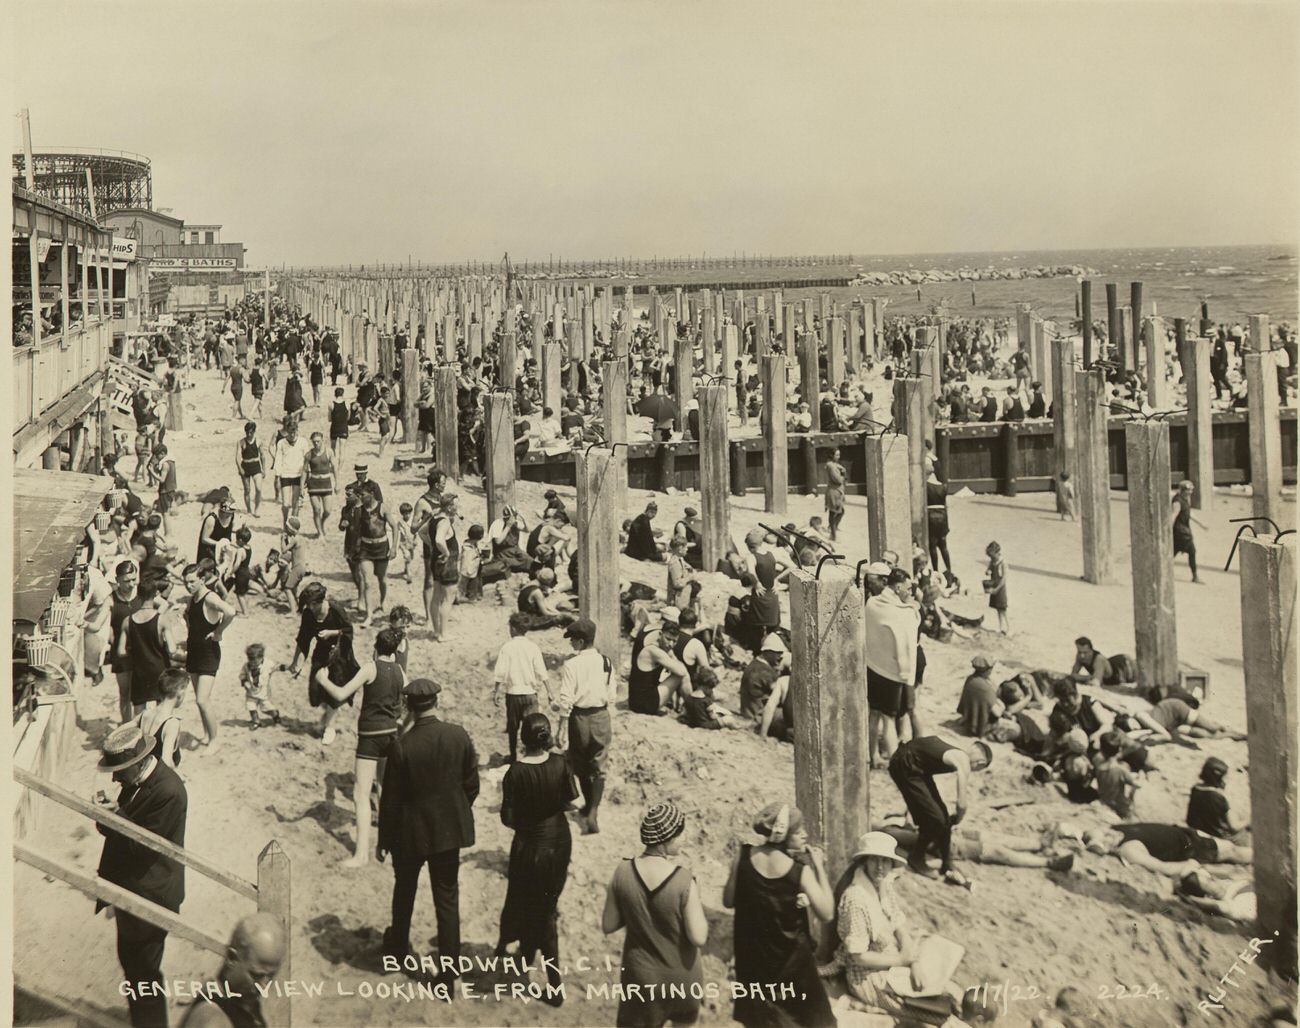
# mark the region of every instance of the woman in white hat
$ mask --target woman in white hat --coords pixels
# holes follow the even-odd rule
[[[838,884],[834,928],[839,944],[834,961],[844,971],[846,985],[853,995],[873,1010],[897,1016],[902,1013],[902,1002],[888,985],[889,969],[896,967],[910,967],[915,957],[915,944],[895,892],[894,883],[904,863],[904,858],[898,854],[895,839],[883,832],[873,831],[861,836],[848,868]]]

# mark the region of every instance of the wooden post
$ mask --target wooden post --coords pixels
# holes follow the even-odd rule
[[[498,361],[497,376],[499,387],[513,393],[517,377],[517,349],[515,332],[511,330],[504,333],[501,337],[498,347]]]
[[[845,320],[841,317],[831,317],[826,320],[827,360],[827,371],[830,387],[833,391],[846,380],[845,335]]]
[[[791,685],[794,710],[795,800],[808,821],[808,834],[825,849],[827,868],[847,868],[858,837],[870,829],[870,794],[867,744],[869,735],[867,694],[860,684],[866,661],[864,602],[853,575],[845,566],[826,566],[819,578],[798,570],[790,575],[792,659]]]
[[[703,568],[705,572],[714,572],[726,553],[728,536],[729,465],[727,388],[725,384],[702,386],[697,394],[702,438],[699,445],[699,473],[702,524],[701,539]]]
[[[456,318],[454,314],[447,313],[443,319],[443,347],[441,353],[443,359],[447,361],[455,361],[457,357],[456,332]]]
[[[1131,323],[1134,330],[1143,323],[1143,282],[1133,281],[1130,285],[1130,297]],[[1137,347],[1133,346],[1132,362],[1135,369],[1138,363]]]
[[[516,462],[514,444],[514,397],[511,391],[502,390],[489,393],[485,398],[485,438],[486,466],[484,470],[484,483],[487,505],[487,524],[491,525],[500,516],[503,506],[515,506]]]
[[[703,307],[701,315],[701,351],[703,372],[707,378],[715,374],[715,353],[716,337],[714,321],[715,312],[711,303],[706,303]],[[724,373],[730,369],[724,369]]]
[[[1278,391],[1276,385],[1276,354],[1267,351],[1245,350],[1243,357],[1247,385],[1250,462],[1253,513],[1257,516],[1269,517],[1279,522],[1283,521],[1281,435]]]
[[[1122,367],[1126,366],[1122,346],[1122,328],[1119,311],[1117,287],[1116,283],[1106,283],[1108,342],[1111,349],[1109,356],[1111,360]]]
[[[912,497],[909,474],[909,442],[906,436],[894,434],[866,435],[864,440],[868,525],[869,554],[872,560],[881,560],[886,550],[891,550],[902,558],[911,552],[912,532]]]
[[[729,409],[734,409],[736,400],[735,385],[739,376],[744,374],[743,367],[741,372],[736,372],[735,363],[739,359],[740,347],[739,342],[741,329],[734,324],[724,326],[722,334],[721,365],[720,374],[727,380],[731,387],[728,391],[728,399]]]
[[[1186,476],[1194,485],[1192,501],[1194,508],[1208,512],[1213,505],[1214,466],[1212,432],[1212,383],[1209,364],[1210,360],[1211,340],[1204,338],[1184,339],[1180,354],[1185,384],[1188,411],[1186,417],[1188,459]],[[1180,318],[1178,328],[1183,326]]]
[[[1147,402],[1154,410],[1164,410],[1168,405],[1168,394],[1166,382],[1165,338],[1166,334],[1163,318],[1153,316],[1142,320],[1142,327],[1145,349],[1147,391]],[[1140,288],[1140,283],[1134,283],[1135,287]]]
[[[402,353],[402,384],[401,395],[403,434],[403,441],[410,445],[416,445],[418,424],[418,413],[416,403],[419,394],[420,382],[420,373],[419,368],[420,356],[412,346],[408,346]]]
[[[672,381],[674,393],[674,401],[678,408],[679,416],[675,423],[677,431],[685,431],[686,425],[687,404],[693,395],[692,384],[693,380],[694,348],[690,333],[675,339],[673,351],[673,366]]]
[[[531,357],[540,368],[542,354],[542,348],[544,341],[545,315],[540,311],[532,311],[530,318],[531,330],[530,347]]]
[[[766,512],[785,515],[789,488],[786,414],[786,382],[785,355],[773,352],[762,358],[760,364],[762,399],[761,421],[764,446],[764,508]]]
[[[925,466],[924,454],[925,424],[924,398],[921,379],[909,377],[895,378],[895,424],[906,429],[911,525],[911,535],[923,548],[927,546],[928,528],[926,515]]]
[[[1297,743],[1297,718],[1296,589],[1294,536],[1281,543],[1243,536],[1240,548],[1240,577],[1242,649],[1248,736],[1248,757],[1254,878],[1260,935],[1274,944],[1262,948],[1269,965],[1293,982],[1297,975]]]
[[[1119,312],[1120,334],[1120,343],[1124,357],[1120,367],[1127,371],[1136,371],[1140,346],[1134,330],[1135,323],[1132,308],[1125,305],[1120,308]]]
[[[542,396],[543,406],[548,407],[558,416],[562,408],[563,390],[561,379],[561,369],[563,358],[563,345],[557,341],[543,343],[542,351],[541,374]]]
[[[259,911],[274,916],[282,922],[285,938],[284,956],[277,977],[280,982],[292,981],[292,940],[293,936],[291,870],[290,859],[277,841],[271,840],[259,854],[257,882]],[[261,1002],[262,1013],[269,1028],[292,1028],[292,1000],[290,996],[279,994],[280,990],[270,989]]]
[[[754,342],[755,360],[760,362],[771,352],[771,325],[766,311],[757,311],[755,319]],[[743,334],[744,325],[740,324],[740,330]],[[790,349],[786,347],[787,355]]]
[[[444,365],[435,367],[433,378],[433,395],[435,411],[435,444],[438,463],[448,476],[458,482],[462,479],[458,447],[457,375],[454,366]]]
[[[810,433],[821,431],[820,418],[820,403],[819,398],[820,376],[818,346],[818,335],[808,324],[799,344],[800,388],[801,401],[808,405],[811,419]]]
[[[581,313],[581,357],[584,362],[590,362],[594,348],[594,313],[590,304],[584,303]]]
[[[1092,281],[1084,279],[1080,284],[1081,292],[1081,328],[1082,332],[1083,364],[1085,369],[1090,368],[1092,360]]]
[[[602,362],[602,390],[601,394],[603,426],[605,441],[612,446],[627,443],[627,388],[628,366],[626,357],[616,355],[614,359]],[[615,509],[622,511],[627,508],[627,479],[626,450],[624,446],[622,459],[615,465],[618,475]]]
[[[1077,490],[1076,443],[1077,417],[1075,409],[1075,346],[1073,337],[1057,336],[1051,340],[1051,378],[1053,398],[1053,438],[1056,476],[1058,484],[1062,471],[1069,474]]]
[[[1101,369],[1075,372],[1076,411],[1077,419],[1076,437],[1078,476],[1077,492],[1079,500],[1083,557],[1083,579],[1094,584],[1106,583],[1112,580],[1111,532],[1109,502],[1108,415],[1105,380]]]
[[[1164,690],[1179,683],[1173,560],[1169,427],[1164,421],[1131,421],[1125,425],[1134,622],[1138,684],[1143,691],[1154,686]]]

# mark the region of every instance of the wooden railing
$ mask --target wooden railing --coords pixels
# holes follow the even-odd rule
[[[66,339],[60,334],[43,337],[39,346],[13,347],[14,393],[13,428],[16,432],[33,422],[44,412],[83,383],[104,366],[111,347],[111,328],[107,322],[94,322],[69,329]]]
[[[197,872],[251,901],[261,910],[280,919],[285,929],[286,949],[278,977],[287,978],[291,972],[291,870],[288,856],[276,841],[270,841],[258,856],[258,880],[255,884],[162,837],[17,766],[13,770],[15,782],[43,796]],[[14,846],[15,858],[46,875],[58,879],[90,897],[106,903],[204,949],[224,956],[229,942],[192,925],[184,917],[104,879],[68,866],[17,841]],[[267,1025],[290,1028],[292,1021],[291,997],[271,991],[261,1002]]]

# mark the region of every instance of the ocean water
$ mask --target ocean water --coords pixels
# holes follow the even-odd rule
[[[1212,320],[1244,323],[1250,314],[1264,314],[1295,326],[1300,319],[1296,248],[1283,246],[1167,248],[854,256],[864,272],[1060,266],[1091,267],[1093,318],[1106,320],[1106,283],[1116,283],[1121,306],[1130,302],[1130,282],[1143,282],[1144,313],[1168,317],[1198,318],[1200,303],[1207,302]],[[1010,315],[1017,302],[1028,302],[1042,317],[1064,321],[1075,317],[1076,278],[1065,278],[925,283],[919,287],[863,285],[831,290],[841,301],[857,295],[890,297],[889,313],[904,314],[928,311],[932,304],[944,304],[954,316]],[[801,289],[800,296],[818,291]]]

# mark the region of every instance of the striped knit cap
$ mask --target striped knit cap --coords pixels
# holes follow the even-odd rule
[[[643,818],[640,828],[640,837],[643,845],[650,846],[668,842],[680,834],[684,828],[684,816],[674,803],[668,801],[651,806]]]

